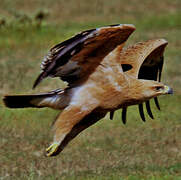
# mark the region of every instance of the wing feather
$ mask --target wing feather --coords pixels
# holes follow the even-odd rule
[[[142,103],[138,105],[139,109],[140,116],[143,121],[143,122],[147,122],[146,121],[143,108],[143,104]]]
[[[127,111],[127,107],[124,107],[122,110],[122,120],[123,124],[126,124],[126,117]]]
[[[34,84],[33,89],[45,78],[49,76],[52,77],[59,77],[63,80],[68,82],[70,86],[86,79],[95,69],[100,63],[106,55],[119,45],[125,42],[130,35],[136,28],[132,25],[128,25],[124,24],[122,25],[113,25],[105,27],[84,31],[69,39],[55,46],[50,50],[48,54],[44,59],[41,66],[42,72],[38,77]]]
[[[124,64],[128,64],[132,66],[132,67],[133,68],[128,71],[125,72],[128,74],[139,78],[143,78],[142,77],[146,79],[145,76],[147,76],[147,78],[150,78],[149,72],[147,75],[147,70],[149,70],[150,74],[155,68],[157,69],[158,67],[160,72],[162,70],[163,62],[163,53],[165,48],[168,43],[165,39],[157,39],[155,40],[149,40],[145,42],[141,42],[129,47],[123,51],[122,51],[120,55],[121,63]],[[152,77],[151,77],[152,79],[154,78]]]
[[[146,101],[146,107],[148,115],[153,119],[154,119],[154,117],[151,110],[150,103],[149,101]]]

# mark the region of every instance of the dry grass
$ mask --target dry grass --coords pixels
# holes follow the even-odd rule
[[[163,77],[163,81],[173,87],[175,91],[174,96],[166,96],[161,98],[162,111],[160,112],[153,108],[155,116],[155,120],[150,120],[147,116],[148,122],[142,123],[138,115],[136,107],[130,108],[128,116],[128,122],[126,126],[122,125],[119,110],[116,114],[114,121],[110,121],[106,118],[84,132],[71,142],[68,146],[59,156],[52,158],[48,158],[44,157],[44,148],[48,145],[52,138],[51,129],[51,121],[56,116],[57,111],[46,109],[37,110],[33,109],[13,110],[6,109],[0,101],[0,179],[117,179],[124,179],[135,180],[146,179],[159,180],[181,179],[181,153],[180,149],[181,145],[181,115],[180,111],[181,99],[181,65],[180,61],[181,57],[181,34],[180,29],[181,27],[180,0],[151,1],[135,0],[128,1],[124,0],[117,0],[113,1],[103,0],[90,1],[78,0],[77,1],[69,0],[64,1],[36,0],[23,1],[17,0],[12,1],[8,0],[2,0],[0,8],[1,17],[5,17],[7,22],[5,26],[0,26],[0,99],[4,94],[21,93],[31,93],[47,91],[58,87],[63,84],[57,79],[51,80],[47,79],[34,91],[31,90],[32,84],[39,72],[39,66],[42,58],[49,48],[53,45],[84,29],[100,26],[107,24],[122,23],[132,23],[136,25],[137,30],[129,39],[128,44],[143,40],[162,37],[167,39],[169,43],[165,53],[165,63]],[[17,14],[25,14],[33,20],[36,14],[40,9],[49,13],[47,19],[44,19],[40,27],[35,23],[24,23],[17,18]]]

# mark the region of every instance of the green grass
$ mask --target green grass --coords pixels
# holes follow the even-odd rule
[[[0,8],[0,19],[5,17],[6,23],[5,27],[0,25],[0,99],[6,94],[14,94],[44,92],[65,85],[57,79],[47,79],[35,90],[31,89],[34,81],[39,73],[41,60],[51,46],[68,38],[78,32],[90,28],[99,27],[104,25],[118,23],[131,23],[135,24],[137,29],[129,39],[127,45],[143,40],[154,38],[166,38],[169,44],[165,52],[165,63],[163,73],[163,82],[174,88],[174,96],[166,96],[160,97],[161,111],[156,110],[155,105],[151,103],[155,119],[156,120],[152,120],[147,117],[147,122],[143,123],[137,112],[137,107],[129,107],[128,122],[125,126],[121,122],[121,111],[116,112],[114,120],[110,121],[108,116],[82,133],[70,143],[60,155],[52,158],[48,158],[44,156],[44,149],[48,146],[52,139],[51,124],[58,112],[50,109],[28,109],[12,110],[4,107],[2,100],[0,103],[0,179],[69,179],[96,180],[100,179],[113,180],[139,180],[143,179],[158,180],[181,180],[181,115],[180,111],[181,103],[181,65],[180,61],[181,57],[181,17],[180,8],[181,4],[180,0],[166,0],[162,1],[152,0],[145,1],[141,0],[120,0],[110,1],[106,0],[86,1],[82,0],[72,1],[62,0],[61,2],[57,0],[53,2],[49,0],[35,0],[24,1],[16,0],[12,1],[6,0],[2,0]],[[48,11],[49,15],[39,27],[33,18],[38,10]],[[16,14],[25,14],[34,21],[32,23],[19,21]]]

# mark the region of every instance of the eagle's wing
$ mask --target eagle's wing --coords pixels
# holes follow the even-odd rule
[[[159,78],[160,81],[161,77],[161,74],[163,62],[163,56],[164,50],[166,46],[169,43],[164,39],[157,39],[155,40],[149,40],[145,42],[141,42],[129,47],[121,52],[120,56],[122,65],[123,64],[128,64],[132,66],[132,68],[128,71],[124,72],[126,73],[140,79],[144,79],[157,80],[157,74]],[[157,72],[151,73],[152,69],[154,71],[156,71],[157,68]],[[159,71],[159,76],[158,74]]]
[[[124,73],[126,73],[137,78],[141,79],[156,80],[160,81],[161,80],[161,76],[164,58],[163,57],[164,50],[166,46],[168,43],[166,40],[162,39],[157,39],[155,40],[150,40],[145,42],[141,42],[129,47],[126,49],[121,51],[120,55],[120,59],[123,69]],[[143,104],[139,104],[139,109],[140,115],[143,121],[145,121],[145,118],[143,110]],[[153,120],[153,117],[150,106],[149,101],[147,101],[146,104],[146,108],[149,115]],[[122,120],[125,125],[126,122],[126,115],[127,109],[123,107],[122,116]],[[160,109],[157,98],[154,98],[157,108]],[[111,112],[112,117],[113,116],[113,112]]]
[[[33,87],[35,88],[43,79],[49,76],[52,77],[60,77],[63,81],[67,81],[69,84],[69,86],[72,86],[87,79],[90,75],[100,63],[106,55],[110,52],[117,46],[125,42],[130,35],[135,29],[134,25],[120,24],[118,25],[113,25],[105,27],[84,31],[69,39],[55,46],[50,50],[48,54],[44,59],[41,66],[42,71],[36,80]]]

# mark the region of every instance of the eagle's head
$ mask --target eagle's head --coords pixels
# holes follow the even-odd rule
[[[125,96],[126,98],[126,100],[124,105],[132,105],[141,103],[155,97],[162,95],[169,94],[173,94],[173,89],[168,86],[163,84],[163,83],[156,81],[151,80],[135,79],[131,79],[130,77],[129,87]]]
[[[145,101],[158,96],[168,94],[173,94],[173,89],[168,86],[163,84],[163,83],[157,81],[149,80],[145,80],[139,79],[135,85],[135,86],[131,88],[134,89],[134,95],[136,98],[137,99],[141,102]]]
[[[141,80],[142,84],[143,82],[141,92],[143,96],[143,98],[149,99],[160,95],[171,94],[173,94],[173,89],[168,86],[163,84],[163,83],[155,81],[149,80]]]

